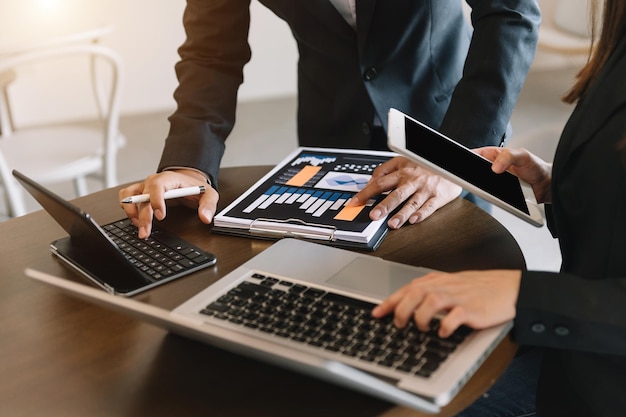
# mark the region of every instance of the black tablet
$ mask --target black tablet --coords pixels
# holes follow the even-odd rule
[[[50,249],[58,258],[102,288],[113,294],[131,296],[215,264],[216,256],[154,225],[150,239],[138,239],[136,229],[127,217],[101,227],[90,215],[23,174],[14,170],[13,175],[37,201],[69,235],[53,241],[50,245]]]

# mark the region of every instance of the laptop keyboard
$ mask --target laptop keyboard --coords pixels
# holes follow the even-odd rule
[[[393,326],[393,319],[390,315],[381,320],[372,318],[371,311],[375,304],[259,274],[253,276],[204,308],[200,313],[225,321],[279,337],[333,352],[362,361],[418,376],[429,377],[473,330],[467,327],[460,328],[449,338],[443,339],[437,336],[438,320],[433,320],[430,331],[422,332],[412,323],[402,330]]]
[[[181,239],[162,230],[153,228],[150,237],[146,239],[140,239],[137,234],[137,229],[128,218],[103,226],[106,233],[123,252],[127,259],[136,267],[148,275],[151,280],[158,281],[198,269],[203,266],[215,263],[215,258]]]

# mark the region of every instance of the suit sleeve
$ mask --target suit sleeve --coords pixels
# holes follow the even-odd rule
[[[522,275],[514,332],[515,340],[520,344],[597,353],[623,355],[626,350],[626,278],[585,279],[565,273],[537,272],[524,271]]]
[[[505,135],[511,114],[535,54],[539,26],[541,17],[538,5],[536,0],[499,1],[467,0],[472,9],[472,16],[473,33],[470,48],[465,62],[463,76],[454,91],[451,102],[440,128],[443,133],[457,139],[470,148],[488,145],[500,145]]]
[[[216,0],[210,1],[188,0],[183,19],[187,39],[179,49],[180,60],[175,67],[179,84],[174,94],[178,109],[169,118],[170,128],[159,166],[159,171],[170,166],[184,166],[196,168],[208,174],[216,186],[219,165],[225,149],[225,140],[232,130],[234,123],[238,88],[243,81],[243,67],[250,60],[251,54],[248,38],[250,19],[249,8],[250,0]]]

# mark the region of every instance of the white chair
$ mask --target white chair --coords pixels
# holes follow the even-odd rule
[[[86,176],[98,175],[106,188],[117,184],[116,171],[116,154],[125,143],[125,138],[119,131],[119,113],[120,91],[123,76],[121,59],[117,52],[90,41],[102,32],[89,32],[83,34],[50,41],[28,48],[2,52],[0,56],[0,184],[4,189],[9,215],[18,216],[26,212],[25,204],[21,190],[12,177],[11,170],[17,169],[40,183],[46,184],[73,181],[78,196],[87,194]],[[97,123],[55,122],[22,127],[17,125],[11,105],[12,101],[19,98],[22,105],[27,100],[36,100],[39,106],[44,99],[37,94],[25,98],[13,96],[12,89],[20,80],[21,70],[27,79],[34,74],[45,74],[45,70],[34,71],[33,66],[53,65],[67,59],[74,68],[85,68],[87,85],[76,83],[76,91],[62,91],[63,96],[54,96],[49,106],[64,106],[64,98],[79,95],[89,95],[99,119]]]

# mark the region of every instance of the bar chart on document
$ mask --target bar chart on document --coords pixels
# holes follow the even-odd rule
[[[225,232],[229,229],[247,229],[246,233],[254,235],[266,234],[269,238],[273,233],[278,237],[291,236],[334,241],[350,241],[366,245],[384,229],[384,222],[370,220],[369,211],[384,196],[379,196],[360,206],[346,206],[347,202],[366,186],[374,170],[381,164],[395,155],[389,152],[347,150],[322,148],[298,148],[238,199],[215,217],[215,230]]]

